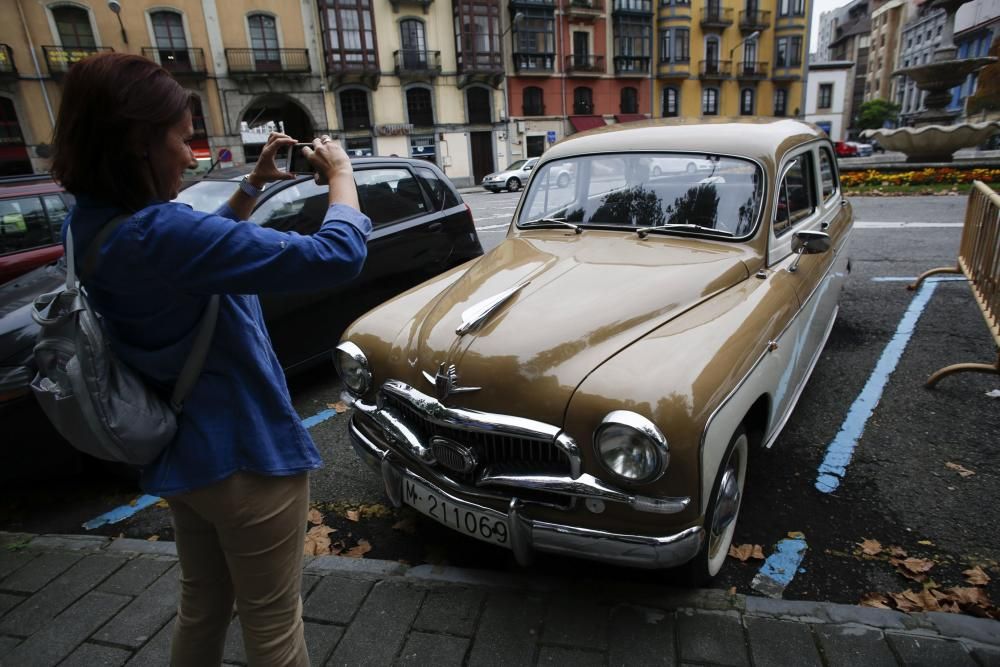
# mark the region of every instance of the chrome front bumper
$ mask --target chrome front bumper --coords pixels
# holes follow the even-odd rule
[[[414,478],[458,507],[478,511],[507,521],[511,537],[509,544],[519,564],[526,565],[530,563],[534,551],[565,555],[639,568],[653,569],[674,567],[686,563],[697,554],[705,538],[704,527],[694,526],[676,534],[656,537],[613,533],[531,519],[529,509],[517,497],[511,498],[506,515],[491,508],[458,498],[443,488],[408,469],[401,460],[388,449],[379,446],[358,429],[352,417],[349,429],[352,445],[361,459],[382,476],[387,495],[396,507],[402,506],[402,485],[404,477]]]

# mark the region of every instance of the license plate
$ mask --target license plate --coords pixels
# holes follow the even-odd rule
[[[403,497],[404,502],[423,514],[436,520],[443,525],[480,540],[509,548],[510,539],[507,521],[477,510],[467,508],[441,495],[412,479],[403,477]]]

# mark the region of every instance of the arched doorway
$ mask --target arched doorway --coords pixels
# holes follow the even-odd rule
[[[0,97],[0,176],[8,176],[28,174],[34,173],[28,153],[12,99]]]
[[[241,121],[241,134],[246,162],[252,162],[257,159],[271,130],[281,131],[301,142],[310,142],[314,137],[314,127],[309,115],[293,100],[284,96],[266,96],[255,99],[244,112]]]

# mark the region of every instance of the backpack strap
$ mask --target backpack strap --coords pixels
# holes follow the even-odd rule
[[[220,299],[218,295],[212,295],[200,320],[194,343],[183,365],[169,402],[176,412],[181,412],[185,400],[194,386],[203,368],[214,332],[218,317]],[[103,244],[115,230],[130,218],[131,214],[126,213],[114,217],[100,229],[88,247],[79,280],[93,275],[101,261],[100,250]],[[71,224],[67,229],[66,251],[67,261],[67,290],[76,287],[77,281]]]

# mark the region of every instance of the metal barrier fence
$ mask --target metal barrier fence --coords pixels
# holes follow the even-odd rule
[[[966,371],[1000,374],[1000,196],[980,181],[974,181],[967,206],[957,266],[936,268],[923,273],[907,288],[915,291],[927,277],[937,274],[948,273],[964,274],[968,280],[975,299],[980,308],[998,349],[996,362],[992,365],[979,363],[961,363],[942,368],[929,377],[925,386],[931,388],[943,378],[954,373]]]

